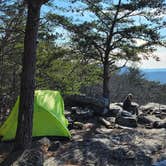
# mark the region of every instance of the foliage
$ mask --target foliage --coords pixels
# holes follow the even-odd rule
[[[112,101],[123,101],[125,97],[128,93],[132,93],[134,96],[134,100],[140,104],[144,104],[150,102],[155,102],[163,104],[166,104],[165,100],[166,94],[166,86],[165,84],[163,85],[158,82],[150,81],[146,80],[146,79],[143,73],[137,68],[129,68],[128,71],[125,72],[121,74],[114,73],[111,80],[110,81],[111,86],[110,86],[112,94],[111,92],[110,94]]]
[[[116,62],[123,60],[124,64],[129,61],[138,61],[142,58],[148,59],[151,55],[158,60],[156,56],[152,52],[157,49],[156,45],[165,45],[165,40],[162,35],[162,30],[165,24],[163,19],[165,6],[163,0],[155,1],[141,1],[129,0],[127,1],[123,0],[115,1],[95,0],[91,1],[80,0],[70,1],[65,6],[53,3],[49,3],[49,7],[53,9],[42,14],[42,18],[40,22],[38,41],[37,70],[36,75],[36,87],[39,89],[50,89],[59,90],[64,93],[84,93],[84,89],[88,86],[94,85],[101,83],[102,79],[106,80],[107,88],[115,86],[107,83],[112,72],[117,69]],[[0,55],[0,94],[3,95],[9,94],[14,101],[19,94],[21,63],[21,57],[23,53],[23,45],[24,31],[26,19],[26,14],[25,5],[20,1],[14,1],[0,1],[0,44],[1,48]],[[111,88],[109,93],[113,94],[115,88]],[[135,78],[136,73],[130,77]],[[119,91],[121,86],[119,84]],[[138,78],[139,81],[139,73]]]
[[[14,98],[18,95],[19,91],[19,76],[21,68],[21,57],[23,50],[23,39],[24,35],[25,19],[25,15],[26,11],[24,7],[24,4],[20,2],[20,3],[14,1],[10,2],[11,1],[5,2],[7,1],[1,1],[0,6],[0,36],[0,88],[0,93],[1,95],[5,95],[7,94]]]
[[[77,55],[73,54],[71,50],[66,48],[56,47],[45,44],[47,43],[45,42],[39,44],[38,52],[37,71],[37,88],[42,89],[47,89],[60,90],[63,94],[72,93],[80,93],[80,88],[85,85],[92,85],[97,83],[101,81],[99,76],[101,72],[101,69],[95,64],[87,64],[89,63],[85,61],[87,60],[82,59],[81,55]]]
[[[156,50],[156,46],[165,44],[161,31],[165,26],[164,16],[165,12],[165,3],[163,0],[155,1],[141,1],[129,0],[128,1],[122,0],[115,1],[95,0],[92,1],[88,0],[81,0],[79,1],[71,1],[73,6],[73,11],[78,19],[74,19],[74,13],[73,15],[65,13],[65,9],[63,8],[63,14],[59,14],[59,10],[62,10],[61,8],[57,10],[54,14],[50,13],[48,14],[47,18],[53,20],[55,23],[55,25],[61,25],[70,32],[70,38],[72,42],[72,48],[78,51],[88,59],[92,59],[100,63],[103,67],[103,96],[107,98],[109,93],[108,86],[108,81],[110,76],[110,72],[116,69],[116,62],[120,60],[124,60],[126,62],[124,64],[129,61],[138,61],[141,59],[140,54],[144,58],[148,59],[150,55],[158,60],[158,58],[152,54]],[[78,5],[79,2],[82,5]]]

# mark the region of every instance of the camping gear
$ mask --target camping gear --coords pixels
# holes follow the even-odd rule
[[[37,90],[35,91],[34,102],[33,125],[32,137],[39,136],[58,136],[71,137],[69,130],[67,129],[68,123],[68,122],[64,115],[64,103],[62,98],[59,92],[58,91],[44,90]],[[1,136],[3,141],[10,140],[15,138],[17,125],[18,118],[19,98],[19,96],[10,114],[6,120],[0,128],[0,138]]]

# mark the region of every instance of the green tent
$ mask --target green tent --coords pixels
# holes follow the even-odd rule
[[[69,137],[71,136],[69,130],[67,129],[68,123],[64,115],[64,105],[63,100],[59,92],[58,91],[44,90],[38,90],[36,91],[35,92],[34,103],[33,124],[33,131],[32,135],[35,136],[60,136]],[[17,125],[18,114],[19,100],[19,96],[10,114],[7,119],[4,123],[0,128],[0,135],[4,141],[14,139],[15,137]]]

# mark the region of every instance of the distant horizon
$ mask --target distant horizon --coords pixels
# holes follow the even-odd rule
[[[160,82],[160,84],[166,84],[166,76],[165,78],[166,74],[166,68],[139,68],[140,72],[144,75],[145,79],[149,80],[150,81]],[[127,71],[128,69],[128,67],[124,67],[120,72],[121,74]]]
[[[166,70],[166,66],[165,68],[138,68],[141,70]]]
[[[158,47],[156,53],[155,51],[155,55],[159,57],[159,61],[157,61],[151,57],[151,58],[148,59],[150,60],[142,60],[142,61],[139,65],[140,68],[147,69],[165,69],[166,67],[166,47]]]

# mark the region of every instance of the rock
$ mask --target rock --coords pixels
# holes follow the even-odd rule
[[[120,103],[114,103],[117,105],[121,107],[122,109],[123,105],[123,102],[118,102]],[[134,106],[139,107],[139,104],[135,102],[130,103]]]
[[[111,125],[114,129],[115,125],[115,121],[116,117],[107,117],[106,120],[110,122]]]
[[[132,166],[136,165],[141,166],[151,166],[153,163],[153,161],[160,160],[160,152],[164,153],[165,151],[164,147],[165,137],[165,129],[161,129],[155,130],[157,129],[146,130],[145,128],[141,128],[133,129],[134,128],[126,129],[117,129],[97,128],[99,132],[86,132],[75,130],[75,134],[73,134],[72,141],[68,142],[69,143],[61,145],[56,151],[55,156],[51,156],[51,158],[45,160],[44,164],[45,166],[72,165],[89,165],[87,166],[96,165],[107,165],[114,166],[112,165],[121,166]]]
[[[83,129],[84,125],[83,123],[79,122],[74,122],[72,128],[73,129]]]
[[[164,161],[157,162],[151,166],[166,166],[166,160],[162,160]]]
[[[94,128],[96,126],[92,123],[87,123],[83,125],[83,129],[85,130]]]
[[[164,120],[166,119],[161,119],[157,117],[154,115],[144,114],[142,114],[138,116],[138,123],[140,124],[147,125],[151,125],[152,129],[153,127],[156,128],[165,128],[166,121]]]
[[[97,98],[91,97],[84,95],[78,95],[74,94],[76,95],[67,95],[63,97],[64,99],[65,106],[74,106],[74,107],[76,106],[84,108],[87,107],[92,109],[96,111],[97,110],[102,110],[106,107],[108,107],[108,103],[109,104],[107,99],[103,98],[99,98],[101,99]]]
[[[132,102],[132,105],[138,108],[139,106],[139,104],[135,102]]]
[[[110,128],[111,127],[111,123],[102,117],[100,117],[99,120],[106,128]]]
[[[161,122],[155,121],[153,124],[153,128],[166,128],[166,122]]]
[[[73,135],[71,139],[73,142],[73,140],[76,141],[82,141],[83,139],[84,138],[80,135]],[[71,134],[76,134],[75,130],[74,132],[73,130]]]
[[[118,124],[114,126],[116,127],[114,128],[121,129],[125,129],[132,130],[134,128],[123,126]]]
[[[127,111],[124,110],[122,111],[118,114],[118,116],[131,117],[133,116],[132,113],[131,113]]]
[[[130,127],[137,127],[137,121],[135,117],[129,117],[121,116],[117,116],[116,121],[115,119],[115,123],[116,123],[123,126]]]
[[[143,115],[139,115],[138,118],[137,122],[140,124],[145,124],[143,125],[148,124],[154,123],[153,122],[153,121],[147,117]]]
[[[159,123],[159,128],[166,128],[166,122],[162,122],[164,123]]]
[[[54,141],[48,149],[48,151],[55,151],[61,146],[61,142],[59,141],[55,141],[55,143]]]
[[[120,125],[128,127],[137,127],[137,120],[135,116],[130,113],[131,112],[125,111],[124,110],[120,112],[117,116],[115,120],[115,124],[116,122],[119,126]]]
[[[135,156],[136,155],[135,161],[136,160],[135,164],[136,162],[136,165],[141,166],[151,166],[152,162],[152,158],[148,153],[144,153],[146,152],[139,150],[141,151],[136,152]]]
[[[51,145],[51,141],[46,137],[43,138],[39,140],[38,139],[38,143],[44,146],[46,146],[50,147]]]
[[[44,166],[58,166],[58,164],[54,157],[51,157],[47,159],[44,161]]]
[[[21,156],[16,163],[13,164],[16,166],[16,165],[23,166],[43,166],[44,159],[44,155],[43,155],[42,151],[34,149],[27,149],[29,150],[25,150]]]
[[[133,151],[129,149],[127,148],[129,147],[123,146],[125,147],[120,146],[122,147],[117,147],[112,150],[111,155],[113,159],[118,160],[123,160],[134,159],[135,158],[135,154],[134,151]]]
[[[109,106],[109,110],[108,114],[112,116],[116,116],[123,110],[122,107],[119,106],[115,103],[111,103]]]
[[[166,119],[166,113],[162,113],[160,112],[158,113],[159,112],[153,114],[156,116],[156,117],[162,119],[160,120]]]
[[[147,103],[149,104],[144,105],[139,108],[141,110],[145,113],[154,113],[159,111],[160,112],[165,112],[166,114],[166,105],[162,105],[158,103]]]
[[[91,109],[86,108],[84,109],[77,109],[76,112],[77,115],[81,116],[81,118],[90,118],[94,116],[94,111]]]
[[[71,112],[72,114],[76,114],[78,108],[79,109],[78,107],[71,107]]]

